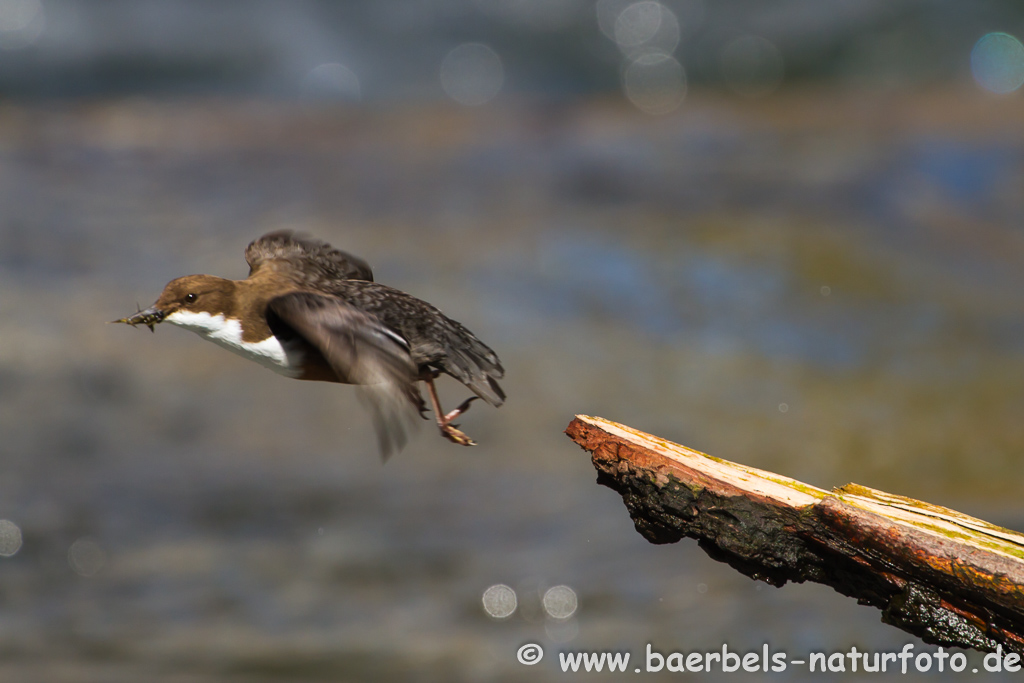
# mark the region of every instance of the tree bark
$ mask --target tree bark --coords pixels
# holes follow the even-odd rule
[[[950,509],[852,484],[828,492],[790,478],[716,458],[601,418],[578,415],[565,432],[591,455],[600,483],[620,493],[638,531],[652,543],[672,543],[689,536],[712,557],[749,576],[777,586],[792,582],[815,581],[881,610],[883,621],[922,638],[927,643],[993,651],[1001,644],[1003,651],[1024,652],[1024,536]]]

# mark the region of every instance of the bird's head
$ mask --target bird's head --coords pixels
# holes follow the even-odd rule
[[[207,275],[190,275],[173,280],[167,284],[156,302],[151,306],[124,318],[113,321],[115,323],[124,323],[134,326],[141,324],[146,325],[154,332],[154,325],[164,321],[178,324],[192,317],[187,314],[201,315],[205,313],[211,316],[226,313],[230,310],[234,285],[234,281]]]

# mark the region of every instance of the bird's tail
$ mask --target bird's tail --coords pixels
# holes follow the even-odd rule
[[[448,355],[445,369],[491,405],[497,407],[502,405],[506,397],[497,380],[504,376],[504,370],[496,353],[458,322],[448,319],[451,324],[449,331]]]

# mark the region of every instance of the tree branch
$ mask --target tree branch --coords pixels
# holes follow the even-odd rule
[[[671,543],[690,536],[712,557],[751,577],[778,586],[791,582],[815,581],[882,610],[882,620],[934,644],[994,651],[1000,644],[1005,651],[1024,652],[1024,536],[946,508],[852,484],[828,491],[776,474],[715,458],[605,419],[579,415],[569,425],[565,432],[591,455],[600,483],[620,493],[638,531],[652,543]]]

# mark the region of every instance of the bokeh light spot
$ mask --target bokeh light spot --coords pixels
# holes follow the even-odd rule
[[[559,585],[550,588],[545,592],[542,601],[545,611],[552,617],[556,619],[566,619],[572,616],[576,612],[578,604],[577,596],[573,589],[565,585]]]
[[[654,0],[646,0],[627,6],[617,17],[614,30],[614,39],[624,54],[634,58],[646,53],[658,53],[671,54],[679,44],[680,32],[678,20],[670,10]]]
[[[627,47],[639,45],[653,39],[661,25],[662,17],[662,7],[659,3],[652,0],[646,0],[627,6],[619,15],[616,21],[614,33],[615,39],[620,46]]]
[[[598,0],[595,6],[599,28],[606,37],[614,41],[616,40],[615,33],[616,25],[619,17],[625,8],[632,4],[631,0]]]
[[[739,95],[750,97],[763,97],[775,91],[782,81],[784,69],[783,58],[775,45],[766,39],[755,36],[743,36],[728,43],[722,50],[719,57],[721,74],[728,87]]]
[[[677,108],[685,98],[687,90],[686,75],[681,64],[671,56],[659,53],[642,54],[625,69],[623,76],[623,85],[627,98],[637,107],[648,114],[666,114]]]
[[[515,611],[517,607],[517,599],[515,591],[510,587],[504,584],[497,584],[487,588],[483,594],[482,601],[484,609],[489,616],[496,619],[504,619],[512,615]]]
[[[440,73],[441,84],[447,95],[459,103],[470,106],[479,106],[493,99],[501,90],[504,80],[502,61],[498,54],[488,46],[480,43],[468,43],[459,46],[450,51],[442,63]]]
[[[69,564],[74,571],[81,576],[90,577],[98,573],[106,563],[106,554],[103,550],[94,540],[87,538],[82,538],[77,540],[71,545],[68,555]]]
[[[22,545],[22,536],[20,528],[14,522],[4,519],[0,519],[0,556],[10,557],[16,554]]]
[[[302,89],[304,96],[310,99],[332,101],[358,101],[361,96],[360,82],[354,71],[339,63],[324,63],[312,69],[303,80]]]
[[[0,0],[0,49],[7,50],[18,50],[34,44],[45,28],[45,16],[41,0]]]
[[[977,84],[993,93],[1004,94],[1014,91],[1024,84],[1024,45],[1012,35],[997,32],[987,34],[977,41],[971,53],[971,66],[972,74]]]

